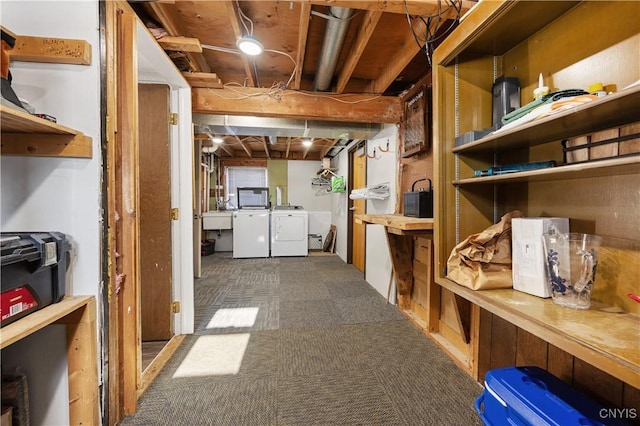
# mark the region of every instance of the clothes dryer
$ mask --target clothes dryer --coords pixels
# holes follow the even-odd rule
[[[308,212],[303,210],[295,209],[280,209],[276,208],[271,213],[271,257],[286,256],[308,256]]]

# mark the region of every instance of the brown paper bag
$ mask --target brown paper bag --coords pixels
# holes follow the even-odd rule
[[[480,233],[474,234],[468,237],[453,249],[447,263],[447,277],[459,284],[474,290],[504,288],[512,288],[511,223],[511,219],[521,217],[522,213],[516,210],[505,214],[498,223],[491,226]]]

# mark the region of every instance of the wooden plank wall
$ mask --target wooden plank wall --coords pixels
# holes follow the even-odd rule
[[[577,358],[499,317],[481,309],[480,322],[478,366],[479,381],[483,383],[487,372],[492,369],[510,366],[537,366],[543,368],[573,387],[598,401],[613,408],[629,409],[628,413],[636,413],[634,418],[632,414],[624,419],[632,424],[640,425],[640,390],[628,385],[593,366]]]

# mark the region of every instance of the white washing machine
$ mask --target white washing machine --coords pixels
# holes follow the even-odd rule
[[[247,209],[233,212],[233,258],[248,258],[269,257],[269,243],[270,211],[266,209]]]
[[[292,208],[281,208],[284,206],[277,206],[271,213],[271,257],[286,256],[308,256],[308,212],[300,209]]]

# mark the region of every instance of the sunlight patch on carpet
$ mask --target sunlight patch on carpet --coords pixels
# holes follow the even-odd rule
[[[200,336],[196,341],[174,374],[172,378],[194,377],[220,375],[234,375],[239,372],[242,362],[250,337],[250,333],[240,333],[238,334],[220,335]]]
[[[258,307],[246,307],[244,308],[224,308],[217,310],[207,325],[205,329],[221,328],[234,327],[238,328],[247,327],[252,327],[255,323],[259,309]]]

